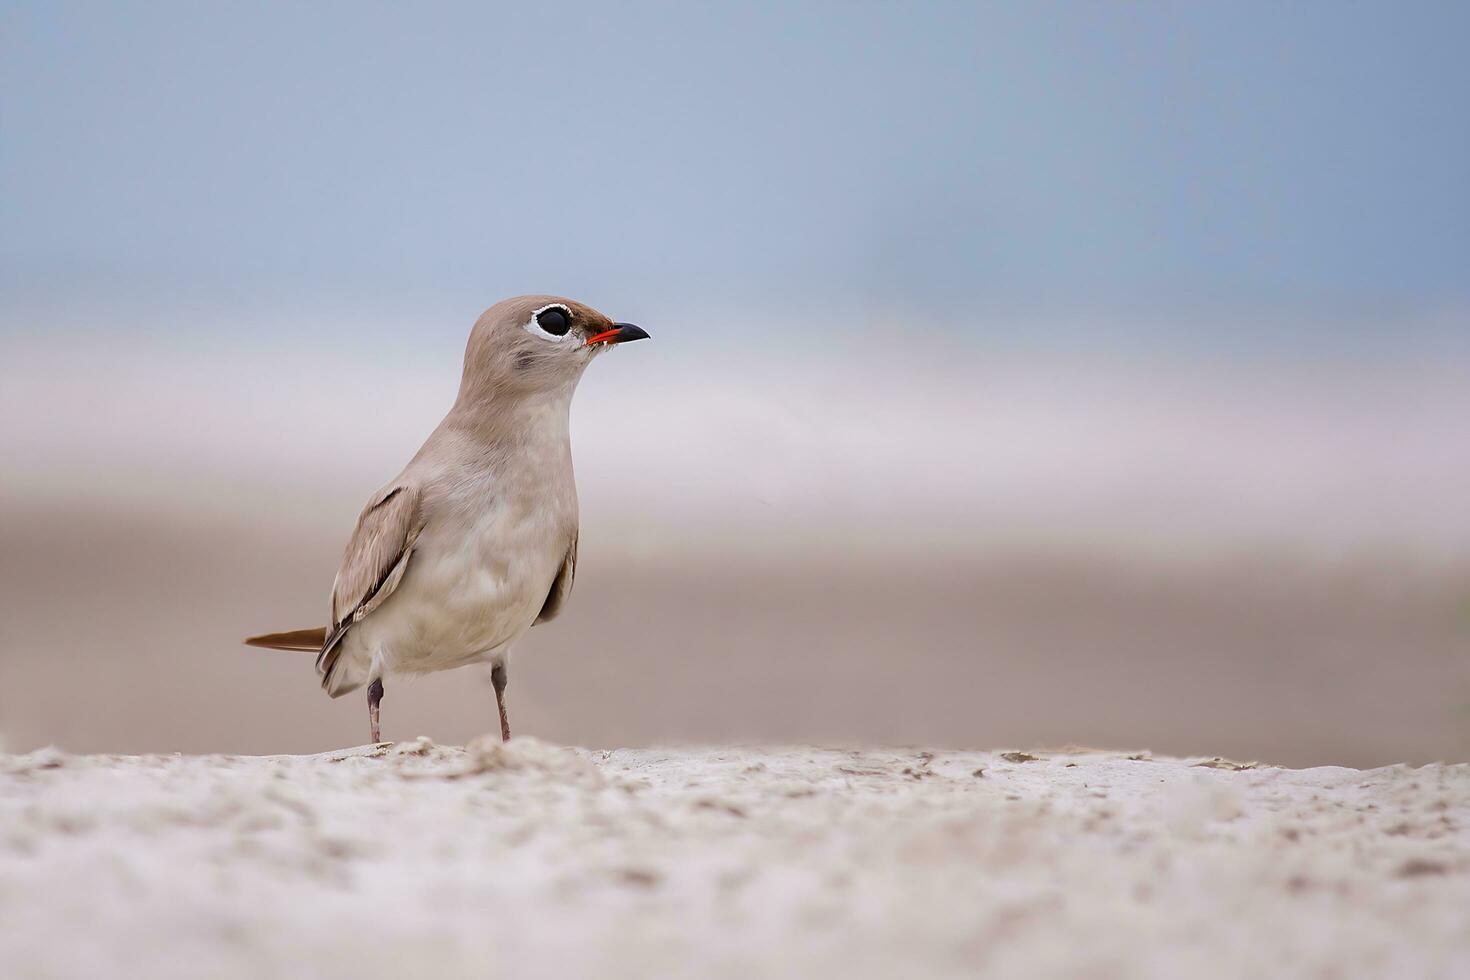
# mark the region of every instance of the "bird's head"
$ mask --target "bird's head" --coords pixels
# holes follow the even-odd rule
[[[585,304],[555,296],[533,295],[507,299],[484,311],[472,330],[466,352],[461,396],[492,397],[497,394],[555,390],[574,386],[592,358],[618,344],[646,338],[650,335],[634,324],[616,322]]]

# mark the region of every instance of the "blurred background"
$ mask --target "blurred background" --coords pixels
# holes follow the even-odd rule
[[[569,295],[648,328],[654,339],[598,361],[581,386],[572,421],[584,515],[578,583],[568,611],[517,650],[509,702],[518,732],[599,747],[716,740],[916,743],[992,748],[1079,744],[1320,765],[1470,758],[1470,9],[1461,3],[967,4],[104,4],[7,2],[0,16],[0,737],[12,752],[53,743],[74,751],[309,752],[366,740],[364,704],[321,694],[308,656],[245,649],[244,634],[321,624],[340,552],[365,497],[403,465],[452,402],[469,325],[495,299],[532,291]],[[489,679],[468,670],[387,685],[384,733],[457,742],[495,727]]]

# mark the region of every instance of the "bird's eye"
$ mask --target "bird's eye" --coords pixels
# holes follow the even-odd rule
[[[566,311],[558,307],[549,307],[536,314],[536,322],[540,329],[553,336],[562,336],[566,334],[569,328],[569,319]]]

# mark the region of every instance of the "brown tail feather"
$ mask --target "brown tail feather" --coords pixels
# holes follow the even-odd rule
[[[244,640],[245,645],[271,649],[319,653],[325,642],[327,632],[325,627],[316,627],[261,635],[249,637]]]

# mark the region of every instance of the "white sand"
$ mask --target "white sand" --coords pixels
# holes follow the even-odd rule
[[[301,757],[70,756],[53,750],[0,758],[0,971],[5,977],[524,976],[1159,977],[1470,977],[1470,765],[1349,769],[1206,768],[1185,760],[1089,753],[1042,753],[1035,761],[980,752],[725,748],[588,752],[520,738],[506,746],[484,739],[463,750],[419,742]]]

